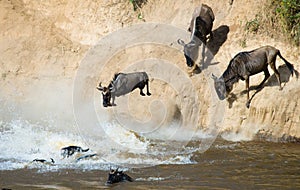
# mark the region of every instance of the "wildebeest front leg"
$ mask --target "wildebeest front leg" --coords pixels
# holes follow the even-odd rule
[[[112,101],[111,106],[116,106],[115,101],[115,95],[112,95],[111,97]]]
[[[213,40],[213,34],[211,30],[210,33],[209,39],[212,40]]]

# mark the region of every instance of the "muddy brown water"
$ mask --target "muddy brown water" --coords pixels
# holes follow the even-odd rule
[[[300,144],[292,143],[278,143],[261,141],[241,142],[230,142],[222,140],[217,140],[208,150],[203,153],[194,153],[192,159],[196,164],[162,165],[158,165],[150,167],[142,167],[130,168],[125,172],[136,180],[133,182],[123,182],[109,186],[105,185],[107,179],[108,171],[100,170],[66,169],[60,169],[56,171],[44,171],[42,172],[37,169],[28,169],[6,170],[0,171],[0,187],[14,189],[116,189],[300,189]]]

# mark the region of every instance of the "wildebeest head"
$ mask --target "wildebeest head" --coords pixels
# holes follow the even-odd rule
[[[98,87],[96,88],[101,91],[102,91],[103,101],[103,105],[104,107],[111,106],[110,99],[111,101],[111,92],[113,88],[112,83],[109,83],[111,84],[107,87],[102,87],[101,82],[100,82]]]
[[[213,81],[214,79],[214,86],[218,96],[220,100],[224,100],[226,97],[227,93],[229,93],[230,92],[232,88],[227,88],[225,85],[224,81],[222,77],[220,78],[216,77],[213,73],[212,76]]]
[[[182,45],[184,48],[184,55],[186,59],[186,63],[188,67],[193,67],[195,63],[195,62],[198,58],[199,52],[199,43],[193,40],[190,42],[186,44],[183,40],[179,39],[178,40],[178,44]]]
[[[128,181],[132,182],[134,180],[131,177],[124,173],[122,172],[124,171],[118,171],[118,167],[116,170],[111,169],[108,175],[108,179],[106,183],[109,184],[117,183],[120,182],[124,181]]]

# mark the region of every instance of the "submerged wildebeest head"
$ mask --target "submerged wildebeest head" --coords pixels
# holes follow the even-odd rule
[[[99,86],[96,88],[101,91],[102,91],[103,101],[103,106],[105,107],[115,105],[114,103],[115,97],[117,97],[128,94],[137,88],[141,89],[140,90],[140,95],[142,96],[146,96],[143,92],[144,87],[146,86],[147,91],[147,95],[150,96],[151,94],[149,91],[149,80],[148,76],[146,72],[136,72],[132,73],[126,73],[128,74],[122,73],[116,73],[113,79],[107,87],[102,87],[100,82]],[[111,98],[112,99],[112,103],[110,103]]]
[[[132,178],[128,175],[122,171],[118,171],[118,167],[116,170],[111,169],[108,175],[108,181],[107,179],[106,184],[113,184],[115,183],[127,181],[132,182],[133,180],[133,178]]]

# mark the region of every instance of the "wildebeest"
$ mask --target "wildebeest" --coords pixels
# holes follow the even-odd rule
[[[122,171],[118,171],[118,167],[116,170],[111,169],[108,175],[108,181],[107,179],[106,184],[113,184],[115,183],[127,181],[132,182],[133,180],[133,178],[132,178],[128,175]]]
[[[31,162],[37,162],[45,164],[54,164],[55,163],[54,159],[50,158],[50,161],[48,161],[44,159],[35,159]]]
[[[280,75],[277,69],[275,64],[277,55],[283,60],[293,76],[294,70],[294,66],[290,63],[281,55],[279,50],[274,47],[270,46],[264,46],[257,49],[251,51],[241,52],[236,55],[230,62],[227,68],[224,72],[220,78],[218,78],[212,74],[212,77],[214,80],[215,89],[218,95],[219,99],[223,100],[231,91],[234,83],[238,82],[240,80],[245,80],[246,84],[247,96],[247,101],[246,105],[249,109],[250,104],[249,99],[249,80],[250,76],[254,75],[261,72],[264,72],[265,76],[263,80],[258,86],[258,88],[262,88],[264,83],[270,76],[268,69],[268,64],[272,68],[278,81],[280,90],[282,89]]]
[[[76,159],[77,162],[85,159],[92,158],[98,155],[96,154],[87,154],[89,155],[84,155],[79,157],[79,158]]]
[[[213,36],[212,31],[213,23],[215,19],[214,12],[213,14],[212,8],[205,4],[202,4],[202,5],[196,8],[195,8],[188,30],[192,35],[196,35],[205,45],[207,40],[207,35],[210,35],[211,39]]]
[[[96,88],[101,91],[102,91],[103,101],[103,106],[105,107],[114,105],[115,97],[118,97],[129,93],[138,88],[140,89],[140,95],[142,96],[146,96],[143,92],[144,87],[146,86],[147,90],[147,95],[150,96],[151,94],[149,91],[149,78],[146,72],[136,72],[132,73],[116,73],[113,79],[107,87],[102,87],[101,82],[100,82],[98,87]],[[112,99],[112,103],[110,103],[111,98]]]
[[[191,38],[190,42],[186,44],[183,40],[179,39],[178,40],[178,44],[182,45],[184,48],[184,55],[186,59],[186,63],[188,67],[192,67],[191,71],[189,72],[193,72],[196,68],[197,66],[195,63],[198,57],[199,51],[199,47],[203,42],[205,46],[207,41],[207,37],[209,34],[211,39],[213,36],[212,32],[213,22],[215,18],[212,10],[208,5],[204,4],[200,5],[202,6],[197,7],[194,11],[191,21],[190,26],[187,30],[191,32]],[[204,46],[203,48],[203,52],[205,50]]]
[[[84,149],[82,147],[78,146],[67,146],[69,147],[65,147],[61,149],[61,154],[63,158],[71,156],[76,152],[87,152],[89,149],[90,148]]]

